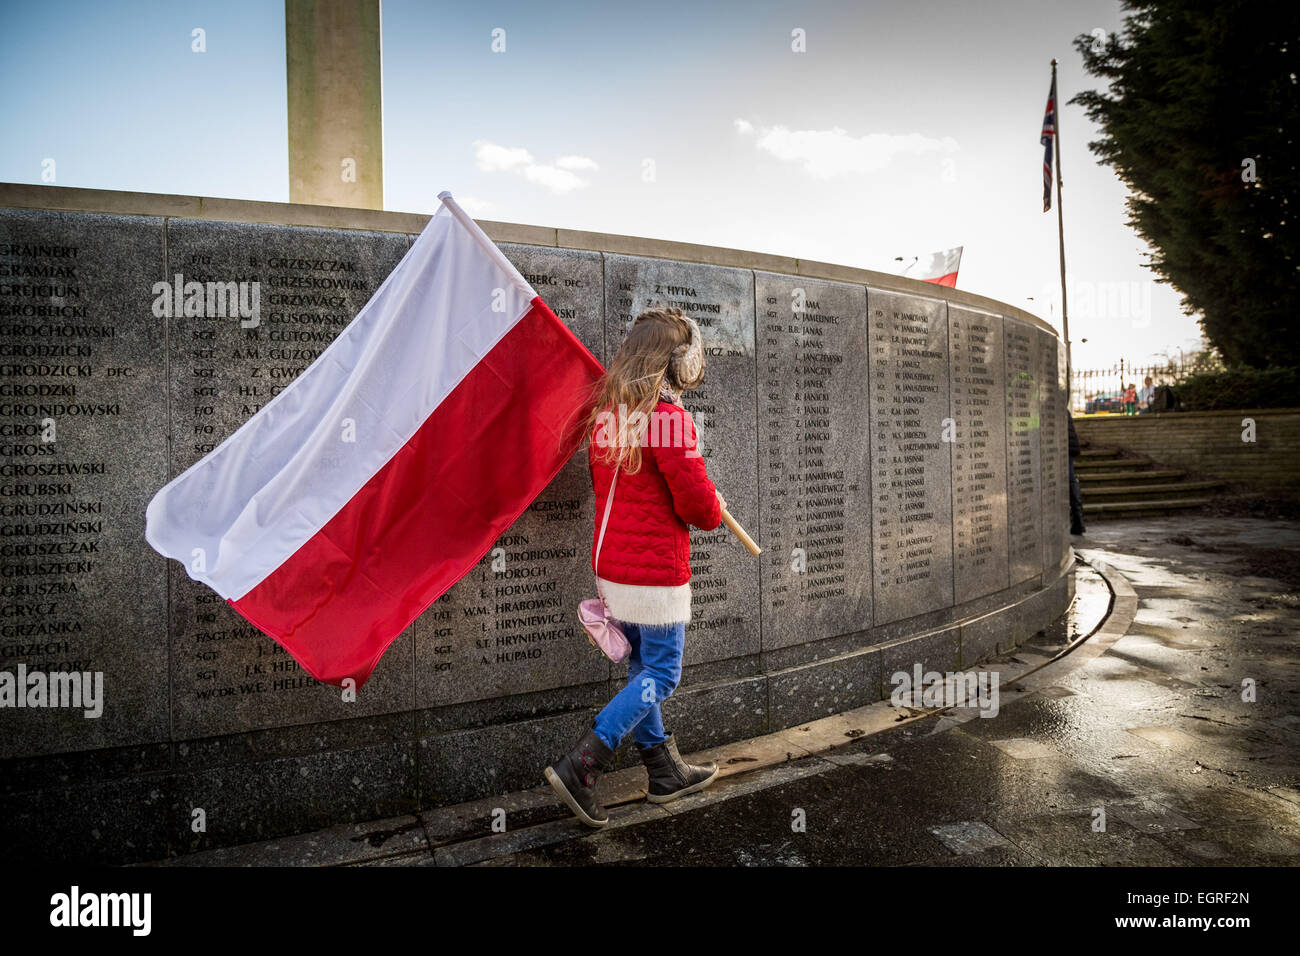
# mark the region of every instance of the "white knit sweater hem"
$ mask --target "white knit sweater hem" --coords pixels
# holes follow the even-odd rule
[[[662,625],[680,622],[689,622],[691,617],[691,591],[689,582],[679,586],[658,586],[632,585],[613,582],[598,577],[599,588],[611,616],[617,620],[635,624]]]

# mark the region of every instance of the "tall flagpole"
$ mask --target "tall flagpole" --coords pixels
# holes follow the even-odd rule
[[[1068,324],[1067,291],[1064,245],[1063,214],[1061,198],[1062,177],[1061,172],[1061,155],[1060,134],[1062,111],[1059,93],[1057,86],[1057,61],[1054,57],[1051,62],[1052,72],[1052,87],[1054,102],[1055,133],[1053,137],[1055,150],[1059,259],[1062,299],[1062,334],[1065,343],[1066,357],[1066,370],[1067,412],[1072,406],[1072,392],[1073,388],[1071,350]]]

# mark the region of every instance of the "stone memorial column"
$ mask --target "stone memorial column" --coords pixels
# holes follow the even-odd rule
[[[866,291],[864,286],[757,272],[756,283],[759,391],[759,450],[762,541],[763,648],[764,652],[868,629],[872,623],[872,561]]]
[[[754,307],[754,277],[751,271],[661,259],[605,254],[607,352],[612,359],[635,316],[649,308],[678,307],[700,324],[708,365],[703,386],[684,395],[684,403],[698,425],[701,452],[732,513],[762,542],[758,511]],[[755,659],[760,647],[758,563],[723,525],[711,532],[692,531],[692,621],[688,627],[685,657],[686,666],[753,655]]]
[[[1001,316],[949,304],[952,410],[955,429],[952,487],[956,604],[960,604],[1005,589],[1009,583],[1009,566],[1006,547],[1007,520],[1006,399],[1004,381],[1003,321]]]
[[[870,401],[875,605],[876,626],[953,605],[953,556],[950,440],[945,440],[945,419],[950,418],[947,315],[944,301],[868,289],[871,383]]]
[[[1040,575],[1043,567],[1041,523],[1040,415],[1035,347],[1035,329],[1026,323],[1006,317],[1004,321],[1004,349],[1006,393],[1007,495],[1008,508],[1007,547],[1012,585]]]
[[[290,202],[383,210],[382,95],[380,0],[285,0],[287,96]]]
[[[167,320],[171,376],[172,474],[177,475],[204,457],[312,364],[364,306],[409,248],[404,234],[171,219],[167,229],[168,275],[185,288],[229,283],[257,293],[257,316],[178,313]],[[191,579],[177,561],[168,562],[171,579],[172,699],[174,735],[185,738],[407,710],[412,704],[409,631],[395,641],[353,703],[344,701],[338,688],[318,683],[274,640],[258,631],[205,585]]]
[[[0,759],[168,740],[167,563],[145,542],[145,507],[153,492],[167,481],[168,399],[165,378],[166,320],[153,315],[154,285],[165,278],[162,219],[5,209],[0,226],[0,467],[0,669],[27,678],[25,707],[0,709]],[[94,709],[54,704],[52,676],[72,673],[102,691]],[[47,690],[33,701],[32,677]]]
[[[569,460],[565,467],[474,568],[416,621],[418,703],[423,707],[441,707],[470,701],[601,683],[600,692],[579,694],[574,703],[590,702],[603,694],[610,662],[590,644],[576,617],[578,603],[597,594],[590,564],[594,505],[585,446]],[[600,254],[503,243],[501,249],[546,303],[599,360],[603,355],[603,272]],[[512,468],[512,448],[497,448],[497,466]]]

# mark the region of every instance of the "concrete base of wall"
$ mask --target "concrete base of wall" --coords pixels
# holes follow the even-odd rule
[[[275,729],[176,743],[90,751],[8,761],[0,786],[0,834],[9,862],[131,863],[294,835],[331,826],[413,813],[536,786],[547,763],[570,749],[621,682],[573,687],[568,707],[557,707],[553,695],[521,695],[484,702],[478,725],[449,728],[438,709]],[[1074,596],[1073,560],[1066,559],[1058,576],[1043,575],[994,596],[949,610],[955,614],[886,643],[842,647],[843,639],[832,639],[825,655],[787,666],[758,654],[753,676],[688,681],[663,705],[665,722],[688,752],[777,731],[886,699],[892,674],[920,662],[926,671],[965,668],[1021,645],[1064,613]],[[618,768],[640,763],[629,743],[618,750]],[[194,809],[203,809],[206,830],[193,832]]]

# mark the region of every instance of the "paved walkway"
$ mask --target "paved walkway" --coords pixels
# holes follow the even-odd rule
[[[998,716],[984,719],[974,710],[902,713],[881,705],[765,738],[756,756],[732,757],[725,778],[705,792],[661,808],[635,800],[637,767],[614,782],[612,825],[594,833],[562,814],[547,787],[455,808],[179,858],[173,864],[513,865],[626,864],[793,865],[1082,865],[1297,864],[1300,856],[1300,523],[1185,517],[1095,523],[1089,535],[1073,540],[1082,559],[1118,570],[1136,592],[1119,582],[1118,617],[1079,648],[1003,691]],[[1073,637],[1064,626],[989,667],[1008,673],[1045,663]],[[1080,595],[1097,592],[1096,575],[1083,571]],[[496,808],[504,812],[506,832],[491,831]],[[746,760],[765,769],[744,772]]]

